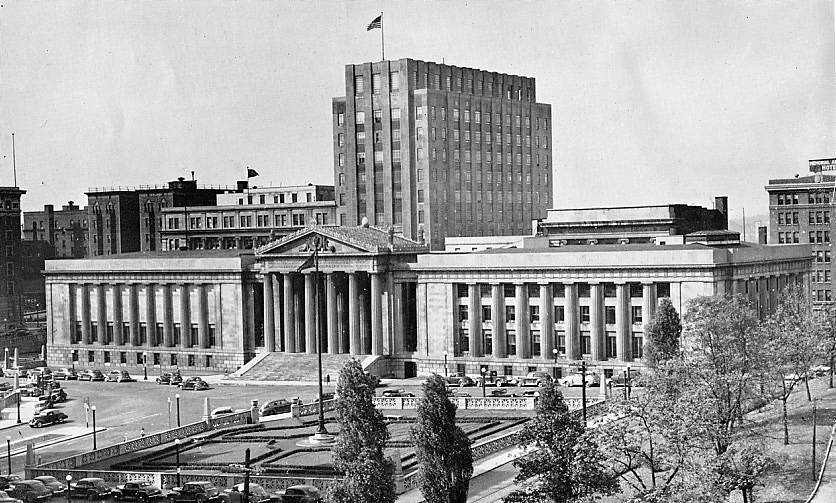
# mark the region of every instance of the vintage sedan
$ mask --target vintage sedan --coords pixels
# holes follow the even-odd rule
[[[131,377],[131,376],[127,370],[113,370],[107,375],[106,382],[135,382],[135,379]]]
[[[157,377],[156,380],[157,384],[166,385],[179,385],[182,383],[183,379],[179,372],[166,372]]]
[[[0,490],[0,503],[23,503],[22,500],[15,498],[10,497],[6,491],[2,490]]]
[[[127,501],[134,501],[145,502],[152,499],[163,498],[164,496],[160,488],[156,486],[150,481],[136,481],[128,482],[122,485],[117,486],[113,493],[116,500]]]
[[[78,373],[74,369],[70,368],[62,368],[57,371],[53,373],[53,380],[74,380],[78,379]]]
[[[22,480],[16,482],[6,491],[8,496],[21,500],[25,503],[33,503],[47,500],[52,496],[52,492],[41,482],[37,480]]]
[[[53,496],[63,495],[66,491],[66,485],[62,482],[58,481],[55,477],[51,476],[38,476],[33,480],[37,480],[44,484],[47,488],[51,490]]]
[[[215,485],[208,481],[196,481],[194,482],[187,482],[181,487],[174,487],[167,497],[171,503],[229,503],[229,495],[220,492]]]
[[[249,494],[248,503],[270,503],[273,499],[269,493],[261,486],[250,482],[248,490]],[[244,483],[239,483],[224,492],[229,496],[229,503],[245,503],[243,495],[244,491]]]
[[[45,409],[35,414],[29,421],[28,425],[33,428],[38,428],[55,424],[59,424],[64,422],[69,418],[66,414],[54,409]]]
[[[321,503],[323,500],[319,491],[316,487],[308,485],[295,485],[287,488],[283,494],[279,494],[277,498],[279,503]]]
[[[113,494],[113,490],[102,478],[83,478],[75,482],[70,484],[69,493],[70,497],[92,500],[109,498]]]
[[[97,369],[90,370],[86,370],[79,374],[78,379],[80,381],[88,381],[95,382],[93,381],[103,382],[106,378],[102,371]]]

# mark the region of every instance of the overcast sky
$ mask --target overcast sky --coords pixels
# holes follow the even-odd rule
[[[380,60],[379,31],[366,32],[365,25],[383,9],[387,59],[413,58],[536,77],[538,100],[553,105],[556,207],[653,204],[679,202],[711,205],[714,195],[728,194],[733,215],[767,213],[765,186],[769,178],[805,173],[808,159],[836,156],[833,6],[832,0],[748,2],[498,1],[383,2],[379,1],[127,1],[89,2],[0,0],[0,185],[12,185],[11,132],[16,132],[18,184],[25,189],[24,210],[85,199],[87,187],[160,183],[194,172],[200,183],[233,184],[250,165],[261,174],[255,184],[333,183],[330,98],[344,94],[344,64]]]

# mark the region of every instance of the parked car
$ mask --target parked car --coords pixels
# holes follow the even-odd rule
[[[205,390],[209,388],[209,385],[200,377],[189,377],[183,381],[180,385],[182,390]]]
[[[316,487],[308,485],[297,485],[288,487],[283,493],[277,496],[278,503],[320,503],[323,501],[319,491]]]
[[[540,395],[540,391],[536,390],[527,390],[523,392],[522,392],[521,396],[526,397],[539,397]]]
[[[260,407],[259,412],[261,416],[266,416],[284,413],[287,413],[291,411],[291,402],[285,399],[277,399],[266,402]]]
[[[466,392],[460,391],[452,391],[454,392],[450,392],[449,396],[456,397],[471,397],[472,395]]]
[[[38,412],[32,417],[28,423],[29,426],[33,428],[37,428],[65,422],[68,417],[66,414],[54,409],[46,409]]]
[[[8,496],[21,500],[25,503],[31,503],[48,500],[52,496],[52,492],[41,482],[37,480],[20,480],[12,484],[6,491]]]
[[[44,402],[51,401],[54,403],[58,403],[66,401],[67,397],[65,390],[61,389],[53,389],[49,395],[45,394],[45,393],[38,397],[39,402]]]
[[[552,382],[552,377],[549,373],[540,371],[536,371],[534,372],[530,372],[523,378],[522,382],[522,386],[543,386],[547,384]]]
[[[22,500],[9,496],[7,492],[5,491],[0,491],[0,503],[23,503]]]
[[[450,375],[445,378],[446,383],[450,386],[474,386],[475,382],[472,378],[462,373],[457,372]]]
[[[210,414],[210,418],[215,418],[235,413],[235,411],[232,407],[226,406],[221,406],[223,407],[218,407],[212,410]]]
[[[78,379],[78,373],[74,369],[68,368],[62,368],[57,371],[53,373],[53,380],[74,380]]]
[[[163,498],[164,496],[160,488],[154,485],[149,481],[132,481],[119,486],[112,492],[116,500],[145,502],[152,499]]]
[[[46,410],[50,410],[55,408],[55,402],[51,398],[45,395],[39,398],[39,402],[35,404],[35,412],[37,413]],[[41,398],[46,398],[46,400],[41,401]]]
[[[583,382],[583,377],[581,373],[574,373],[562,378],[559,382],[561,386],[573,387],[578,386],[582,386]],[[597,373],[591,373],[587,372],[586,379],[586,387],[594,386],[598,386],[600,382],[600,379]]]
[[[106,379],[104,375],[101,370],[94,369],[92,370],[86,370],[79,374],[78,379],[80,381],[97,381],[102,382]]]
[[[173,373],[169,372],[165,372],[158,377],[156,379],[157,384],[168,385],[178,385],[182,383],[183,379],[179,372],[175,372]]]
[[[501,389],[495,389],[490,391],[490,396],[495,397],[505,397],[514,396],[513,394],[509,394],[507,390],[503,389],[499,388]]]
[[[170,502],[211,503],[229,503],[229,496],[220,492],[217,487],[208,481],[198,481],[194,482],[187,482],[181,487],[175,487],[167,496]]]
[[[12,484],[23,479],[20,476],[12,474],[9,475],[0,476],[0,489],[5,490]]]
[[[412,393],[407,392],[403,389],[389,389],[382,392],[381,396],[386,397],[413,397],[416,396]]]
[[[332,400],[336,397],[335,396],[333,392],[325,392],[322,397],[324,402],[325,401]],[[317,395],[314,400],[314,403],[319,401],[319,396]]]
[[[112,370],[108,375],[106,379],[107,382],[135,382],[135,379],[131,377],[131,376],[127,370]]]
[[[19,375],[19,377],[26,377],[28,374],[27,369],[20,366],[13,367],[11,366],[4,370],[4,377],[12,378],[16,375]]]
[[[51,476],[38,476],[33,480],[37,480],[44,484],[51,492],[53,496],[63,495],[66,491],[66,485],[62,482],[58,481],[55,477]]]
[[[516,386],[519,384],[519,380],[515,376],[509,375],[498,375],[497,370],[493,370],[488,372],[485,376],[485,381],[487,386],[494,386],[498,387],[507,386]],[[481,375],[478,380],[480,385],[482,379]]]
[[[113,490],[102,478],[83,478],[75,482],[70,484],[69,493],[70,497],[86,499],[91,500],[108,498],[113,494]]]
[[[627,382],[627,375],[625,371],[620,371],[615,373],[609,378],[607,382],[612,384],[612,386],[620,387],[621,386],[625,386]],[[635,385],[637,381],[637,378],[641,375],[639,371],[631,370],[630,375],[630,381],[631,385]]]
[[[0,392],[8,391],[11,390],[13,386],[8,382],[4,381],[0,381]]]
[[[248,503],[270,503],[273,499],[269,493],[261,486],[250,482],[248,490],[249,494]],[[244,483],[240,483],[225,491],[229,498],[229,503],[244,503],[243,493],[244,491]]]
[[[821,377],[830,373],[831,368],[828,366],[819,364],[810,368],[810,373],[817,377]]]

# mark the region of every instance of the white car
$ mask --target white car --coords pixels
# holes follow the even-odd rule
[[[212,410],[210,414],[210,418],[216,418],[235,413],[236,411],[232,408],[228,406],[224,406],[222,407],[218,407]]]
[[[574,373],[559,380],[560,386],[573,387],[579,387],[583,385],[583,378],[581,373]],[[599,385],[600,381],[598,374],[587,373],[586,378],[586,385],[587,387]]]

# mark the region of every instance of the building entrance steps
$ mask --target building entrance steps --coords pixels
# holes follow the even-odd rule
[[[317,354],[272,352],[261,357],[257,363],[238,375],[233,374],[228,377],[229,381],[243,380],[248,381],[289,381],[317,383],[318,377]],[[335,383],[342,368],[353,356],[346,354],[322,354],[323,378],[329,376],[331,381]]]

